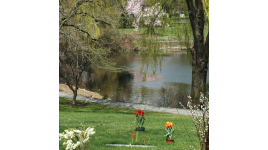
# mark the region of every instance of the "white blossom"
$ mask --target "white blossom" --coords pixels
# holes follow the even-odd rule
[[[66,150],[74,150],[78,148],[82,150],[83,149],[85,149],[85,147],[89,141],[90,135],[91,137],[94,133],[95,134],[94,128],[88,128],[85,130],[78,130],[76,129],[64,130],[65,133],[61,133],[59,134],[60,140],[64,140],[63,144],[66,148]]]
[[[73,132],[80,133],[82,132],[79,130],[73,130]]]
[[[200,100],[199,98],[200,105],[197,105],[197,106],[193,104],[190,96],[188,96],[189,100],[188,101],[187,106],[190,110],[191,113],[193,117],[193,121],[196,127],[196,128],[199,138],[200,143],[204,143],[209,135],[209,102],[207,97],[205,97],[203,93],[200,93]]]
[[[77,142],[73,147],[75,150],[77,146],[78,147],[80,145],[80,141],[77,141]]]
[[[143,18],[145,26],[150,24],[153,17],[156,17],[154,22],[152,23],[153,25],[153,27],[160,26],[162,26],[162,22],[161,21],[164,16],[168,17],[168,14],[166,13],[162,10],[161,9],[160,3],[156,3],[154,6],[150,7],[143,8],[144,6],[144,0],[132,0],[128,2],[126,9],[130,14],[134,14],[135,17],[137,17],[133,23],[134,28],[135,26],[135,31],[137,31],[139,26],[139,23]],[[166,27],[170,26],[168,24],[164,26]]]

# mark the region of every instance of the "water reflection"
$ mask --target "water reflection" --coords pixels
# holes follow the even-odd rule
[[[135,70],[131,72],[111,72],[97,69],[91,74],[87,74],[83,81],[84,88],[88,89],[92,91],[98,92],[105,97],[113,100],[147,104],[158,106],[166,106],[173,105],[178,108],[178,101],[184,103],[186,96],[190,94],[191,80],[191,66],[188,61],[186,53],[176,53],[174,54],[164,56],[161,68],[157,69],[155,75],[152,75],[152,72],[150,68],[146,76],[146,81],[143,81],[143,74],[141,74],[139,69],[141,60],[141,56],[127,56],[124,58],[117,59],[117,64],[123,66],[127,66]]]
[[[157,81],[163,77],[164,76],[158,75],[148,74],[144,75],[143,73],[136,71],[131,73],[134,75],[134,82],[141,82],[145,81],[148,82]]]
[[[92,74],[87,74],[86,76],[86,80],[83,81],[84,85],[83,83],[84,88],[97,92],[104,96],[104,98],[109,98],[109,95],[115,92],[115,93],[121,91],[125,90],[132,91],[132,84],[131,84],[133,80],[133,74],[129,72],[113,72],[97,69],[95,69]],[[131,95],[131,92],[127,92],[130,93]]]

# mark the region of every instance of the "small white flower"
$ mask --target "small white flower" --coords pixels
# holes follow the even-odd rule
[[[72,143],[72,140],[68,140],[67,143],[68,144]]]
[[[64,136],[65,139],[69,139],[69,137],[66,133]]]
[[[72,130],[77,133],[81,133],[81,131],[79,130]]]
[[[78,142],[73,146],[74,149],[80,145],[80,141],[76,141]]]

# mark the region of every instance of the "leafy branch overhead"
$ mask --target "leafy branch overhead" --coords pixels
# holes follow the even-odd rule
[[[82,0],[78,1],[70,0],[62,0],[59,4],[59,28],[60,32],[66,28],[72,30],[72,29],[81,32],[85,34],[93,40],[97,40],[100,35],[100,30],[96,23],[98,23],[106,25],[115,28],[117,23],[117,19],[119,14],[119,9],[118,9],[120,5],[121,4],[119,0],[113,2],[113,3],[107,0]]]
[[[105,69],[113,71],[118,71],[126,69],[124,68],[116,68],[115,65],[109,57],[110,49],[106,47],[101,46],[101,42],[104,42],[100,38],[103,33],[108,30],[116,28],[117,24],[117,19],[119,16],[119,12],[122,0],[112,0],[114,1],[106,0],[60,0],[59,3],[59,72],[61,78],[69,87],[73,92],[73,103],[75,106],[76,95],[77,97],[77,91],[81,82],[82,75],[84,71],[92,70],[92,68],[96,68]]]

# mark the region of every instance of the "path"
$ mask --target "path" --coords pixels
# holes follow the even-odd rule
[[[82,96],[78,95],[76,99],[79,100],[83,100],[101,104],[115,106],[119,107],[123,107],[133,109],[146,111],[159,112],[169,113],[174,114],[178,114],[178,112],[182,115],[191,115],[191,114],[189,110],[182,109],[170,108],[158,107],[146,105],[139,104],[127,103],[113,101],[101,99],[96,99]],[[60,92],[59,93],[59,97],[63,97],[72,99],[73,95],[68,93]]]

